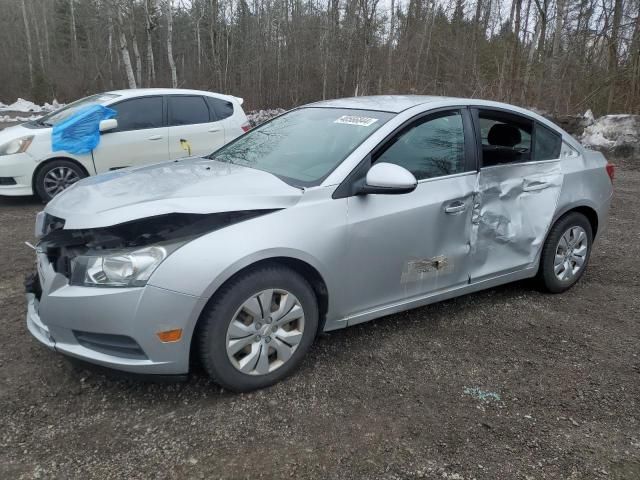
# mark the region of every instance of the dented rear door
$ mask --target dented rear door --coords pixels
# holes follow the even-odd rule
[[[561,137],[530,117],[507,109],[491,107],[471,108],[476,134],[477,151],[481,166],[474,194],[470,245],[471,251],[470,281],[473,283],[508,274],[534,266],[555,213],[563,181],[560,159]]]
[[[478,176],[478,182],[474,196],[471,236],[471,281],[476,282],[496,276],[510,273],[533,265],[544,241],[555,212],[562,184],[562,173],[559,159],[547,161],[500,165],[482,168]]]

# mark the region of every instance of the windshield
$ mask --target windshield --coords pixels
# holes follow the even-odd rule
[[[290,184],[299,187],[316,186],[357,147],[376,130],[395,115],[391,113],[363,110],[307,107],[292,111],[254,129],[213,153],[208,157],[218,161],[236,164],[265,171],[273,174]]]
[[[65,120],[81,109],[90,106],[97,105],[101,105],[108,101],[118,97],[120,95],[114,94],[97,94],[95,95],[89,96],[76,101],[64,107],[44,116],[35,122],[40,125],[53,126]]]

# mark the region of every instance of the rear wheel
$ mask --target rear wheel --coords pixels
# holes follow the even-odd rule
[[[543,288],[552,293],[560,293],[567,290],[577,282],[585,272],[590,256],[593,239],[592,229],[589,221],[583,214],[576,212],[571,212],[558,220],[551,229],[543,248],[537,280]]]
[[[35,191],[42,201],[47,202],[62,191],[86,176],[86,174],[82,168],[71,160],[54,160],[46,163],[38,172],[35,181]]]
[[[318,310],[316,297],[309,283],[298,273],[285,267],[271,266],[249,271],[232,280],[217,293],[201,317],[198,335],[198,343],[202,364],[211,377],[222,386],[230,390],[240,392],[262,388],[274,384],[287,376],[298,366],[314,340],[318,324]]]

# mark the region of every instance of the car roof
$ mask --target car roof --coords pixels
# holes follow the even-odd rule
[[[361,109],[383,111],[394,113],[399,113],[409,108],[419,105],[429,103],[440,102],[449,100],[454,101],[469,100],[459,98],[439,96],[413,95],[376,95],[374,96],[367,96],[355,97],[327,100],[314,103],[306,106],[333,108]]]
[[[205,95],[223,99],[232,100],[241,104],[243,103],[243,99],[235,96],[222,94],[214,92],[189,89],[165,88],[138,88],[134,89],[128,89],[114,90],[103,93],[108,94],[114,94],[120,96],[119,101],[122,97],[127,98],[157,95]]]
[[[434,104],[434,107],[449,106],[447,105],[456,106],[464,105],[482,107],[490,107],[510,110],[514,112],[536,117],[541,118],[536,112],[529,110],[510,104],[488,100],[469,98],[438,96],[416,95],[375,95],[371,96],[352,97],[320,101],[303,106],[306,107],[317,107],[334,108],[357,109],[383,111],[393,113],[400,113],[410,108],[420,105]]]
[[[305,107],[338,108],[380,111],[398,114],[406,110],[419,105],[428,105],[432,104],[434,108],[469,106],[482,107],[506,110],[518,114],[526,116],[543,124],[561,134],[572,146],[581,145],[574,138],[553,122],[534,111],[514,105],[495,101],[469,98],[417,95],[376,95],[372,96],[352,97],[322,101],[302,106]]]

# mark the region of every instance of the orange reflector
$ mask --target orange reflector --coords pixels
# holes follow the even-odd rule
[[[182,335],[182,329],[175,329],[159,332],[157,332],[157,336],[158,336],[161,342],[165,343],[172,342],[176,342],[180,340]]]

